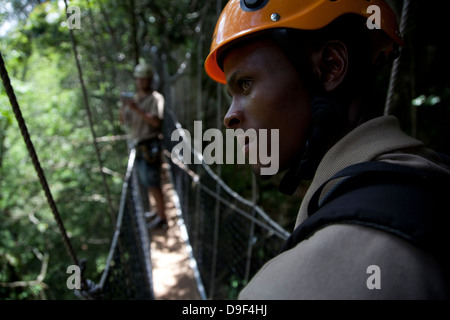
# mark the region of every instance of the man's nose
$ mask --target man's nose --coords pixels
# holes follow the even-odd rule
[[[232,103],[226,114],[224,118],[224,124],[226,128],[233,129],[238,128],[243,123],[244,119],[244,115],[243,111],[238,108],[235,103]]]

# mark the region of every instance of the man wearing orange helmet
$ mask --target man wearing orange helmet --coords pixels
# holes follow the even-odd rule
[[[282,249],[282,253],[268,262],[240,292],[239,299],[448,299],[447,261],[443,234],[448,218],[443,213],[443,200],[448,192],[450,169],[442,156],[402,132],[395,116],[383,116],[372,93],[377,75],[383,66],[396,58],[403,41],[398,29],[396,15],[384,0],[302,0],[230,0],[218,20],[205,66],[207,74],[215,81],[226,85],[233,102],[223,120],[227,129],[279,129],[279,167],[285,173],[279,187],[282,192],[292,194],[302,180],[311,180],[310,186],[302,201],[294,231]],[[367,22],[372,13],[369,6],[379,9],[380,26],[369,28]],[[257,175],[264,164],[255,164],[254,170]]]

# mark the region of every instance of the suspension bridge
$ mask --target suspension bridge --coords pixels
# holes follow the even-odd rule
[[[182,80],[185,64],[174,77],[164,74],[163,79],[172,79],[163,89],[166,102],[163,131],[163,188],[170,218],[168,231],[149,230],[145,214],[152,207],[146,192],[140,187],[135,166],[135,149],[129,148],[128,163],[124,178],[118,213],[110,212],[114,226],[112,240],[104,269],[98,279],[82,279],[82,287],[73,293],[77,298],[95,300],[128,299],[194,299],[211,300],[234,299],[249,280],[269,259],[277,255],[289,233],[252,200],[246,199],[230,188],[220,177],[220,167],[217,172],[203,161],[187,164],[171,155],[171,151],[176,143],[170,139],[173,132],[184,129],[177,117],[182,118],[184,123],[189,123],[184,97],[194,87],[197,91],[197,115],[203,106],[201,76],[195,86]],[[0,62],[2,79],[32,160],[56,220],[69,256],[73,263],[84,268],[84,262],[79,260],[72,246],[56,207],[23,119],[2,58]],[[216,102],[217,127],[221,125],[222,88],[218,84]],[[76,59],[85,103],[89,114],[88,97],[84,87],[81,66]],[[396,69],[399,65],[394,65],[391,83],[395,83]],[[198,150],[192,149],[193,157],[202,158]],[[74,57],[78,57],[73,36]],[[204,72],[198,63],[198,73]],[[388,98],[389,104],[393,98]],[[121,142],[126,143],[125,137]]]
[[[165,235],[148,229],[144,213],[150,210],[151,202],[139,183],[135,166],[136,149],[129,148],[128,163],[124,178],[118,214],[113,217],[115,227],[105,267],[99,279],[82,279],[81,289],[75,290],[75,296],[84,299],[152,299],[163,298],[167,288],[155,294],[155,285],[160,287],[169,286],[172,293],[165,298],[208,299],[234,299],[250,278],[267,260],[276,255],[289,233],[267,215],[259,206],[235,193],[203,160],[188,164],[170,155],[175,143],[170,140],[172,132],[183,129],[169,106],[165,108],[163,132],[163,171],[164,190],[172,224]],[[34,165],[56,220],[69,255],[75,265],[85,268],[85,262],[78,259],[52,196],[17,101],[2,58],[1,60],[2,79]],[[201,158],[199,151],[192,148],[193,157]],[[171,275],[167,263],[175,267]],[[161,253],[173,251],[171,256]],[[169,278],[172,283],[164,284]]]
[[[259,207],[230,189],[205,163],[188,165],[183,163],[180,159],[172,159],[170,152],[174,143],[167,138],[173,130],[183,130],[168,108],[165,115],[164,141],[163,188],[169,213],[169,230],[165,231],[147,229],[144,214],[151,206],[144,190],[139,185],[134,164],[135,151],[131,148],[128,168],[125,178],[120,209],[118,216],[115,237],[111,245],[110,260],[104,272],[100,283],[80,294],[88,297],[102,293],[102,298],[117,298],[118,292],[130,291],[128,296],[118,298],[136,299],[146,298],[153,299],[234,299],[249,279],[267,260],[276,255],[289,233],[273,220]],[[198,157],[197,151],[193,150],[194,155]]]

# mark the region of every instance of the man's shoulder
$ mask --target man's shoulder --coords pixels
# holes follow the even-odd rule
[[[152,94],[153,97],[158,100],[164,100],[164,96],[162,95],[163,94],[157,91],[155,89]]]
[[[444,285],[439,283],[443,280],[439,265],[432,256],[400,238],[385,232],[364,226],[341,223],[326,226],[317,231],[312,237],[269,261],[255,276],[240,295],[240,299],[390,299],[415,298],[422,299],[431,296],[441,297],[445,295]],[[371,266],[379,267],[382,277],[382,290],[371,290],[366,283],[373,273]],[[430,274],[437,275],[429,278]],[[402,277],[397,276],[402,273]]]
[[[143,98],[141,99],[139,103],[141,107],[147,110],[152,110],[162,103],[164,103],[164,96],[160,93],[156,91],[153,91]]]
[[[310,199],[308,207],[309,218],[299,225],[289,238],[283,249],[287,249],[309,237],[318,229],[325,225],[342,222],[368,226],[392,233],[410,241],[419,246],[434,250],[436,243],[440,243],[441,238],[445,231],[443,227],[449,219],[443,212],[443,208],[448,208],[446,201],[450,179],[412,168],[398,165],[380,162],[371,162],[348,167],[332,177],[331,182],[335,179],[342,179],[322,196],[322,187],[318,189]]]

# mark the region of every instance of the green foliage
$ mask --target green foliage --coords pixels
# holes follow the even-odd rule
[[[63,28],[60,23],[64,16],[58,13],[56,3],[37,5],[20,27],[11,31],[2,43],[1,52],[4,57],[19,104],[35,149],[68,234],[80,258],[88,258],[87,276],[97,280],[104,266],[109,248],[112,226],[109,218],[106,198],[93,145],[93,140],[82,99],[80,87],[69,40],[67,28]],[[8,99],[2,85],[0,93],[1,139],[0,223],[3,227],[0,234],[0,269],[1,276],[0,297],[7,299],[73,299],[74,295],[65,285],[67,276],[65,270],[72,263],[62,242],[61,234],[38,179],[17,123],[10,108]],[[105,149],[103,153],[104,166],[119,176],[123,173],[126,162],[126,147],[118,146],[119,153],[113,152],[112,148]],[[122,181],[110,175],[107,181],[113,195],[113,210],[117,210]],[[100,114],[106,106],[96,106]],[[108,128],[102,130],[111,134],[111,123]]]
[[[95,237],[110,239],[111,224],[105,214],[104,195],[100,192],[101,188],[98,166],[92,148],[92,138],[87,126],[85,113],[78,95],[78,87],[62,89],[60,83],[74,72],[72,65],[67,65],[66,70],[59,69],[58,54],[53,53],[47,56],[32,55],[29,59],[28,77],[24,82],[12,77],[12,83],[36,151],[68,231],[78,248],[83,247],[81,237],[86,237],[92,230],[96,230]],[[53,215],[50,210],[16,122],[11,122],[6,132],[3,147],[1,174],[1,195],[0,202],[2,226],[7,226],[1,238],[7,240],[2,246],[5,252],[0,255],[1,269],[11,269],[21,282],[36,280],[42,267],[33,251],[49,254],[50,262],[47,274],[63,274],[70,261],[61,242],[61,238]],[[20,294],[8,298],[36,298],[46,292],[57,297],[64,293],[64,280],[52,284],[55,279],[46,279],[40,285],[22,288]],[[3,288],[1,296],[6,297],[14,292]],[[100,256],[107,253],[108,247],[103,245],[103,251],[92,256]],[[120,189],[120,182],[116,181],[116,191]],[[94,259],[92,266],[96,267]],[[66,290],[66,295],[72,294]],[[120,166],[113,170],[120,170]]]
[[[90,125],[98,138],[125,134],[118,122],[117,97],[121,91],[133,89],[131,71],[140,57],[154,62],[165,82],[162,66],[158,63],[165,56],[169,74],[177,72],[179,65],[178,57],[170,54],[172,50],[179,51],[182,57],[193,50],[195,27],[203,16],[199,10],[206,7],[207,1],[198,1],[196,6],[190,1],[174,1],[169,7],[166,1],[129,2],[116,0],[84,1],[70,1],[70,5],[80,6],[81,11],[81,29],[72,29],[85,84],[91,120],[82,93],[64,7],[60,1],[34,2],[25,7],[17,0],[11,2],[8,11],[1,11],[0,15],[14,22],[14,27],[1,39],[0,46],[27,128],[63,222],[63,226],[79,259],[87,258],[86,278],[99,281],[111,243],[112,228],[107,197],[102,180]],[[2,85],[0,91],[0,175],[0,222],[3,227],[0,232],[0,299],[73,299],[74,295],[66,286],[66,267],[72,263],[64,246],[59,228],[50,209]],[[110,174],[105,178],[110,191],[113,214],[117,213],[127,158],[127,147],[124,141],[109,141],[98,143],[101,164]]]
[[[110,219],[107,195],[103,185],[87,111],[82,93],[64,8],[60,6],[61,1],[30,1],[14,0],[0,10],[0,28],[3,21],[13,22],[12,27],[0,40],[0,48],[32,140],[68,234],[79,257],[87,259],[86,277],[98,282],[105,263],[110,244],[112,227]],[[217,112],[222,117],[228,105],[225,94],[218,103],[217,85],[207,77],[203,70],[203,61],[207,54],[217,15],[216,2],[209,0],[156,0],[134,1],[110,0],[74,0],[69,3],[81,8],[81,29],[72,30],[75,37],[96,137],[108,137],[125,134],[117,118],[117,98],[120,92],[133,90],[131,71],[140,58],[155,64],[159,77],[159,88],[166,89],[173,85],[177,75],[189,79],[183,106],[171,105],[171,91],[165,92],[169,108],[184,116],[180,121],[188,130],[195,120],[203,120],[210,127],[218,127]],[[43,192],[4,89],[0,85],[0,226],[0,299],[74,299],[74,295],[66,286],[66,267],[72,263],[62,242],[60,231]],[[436,12],[424,3],[414,2],[406,39],[408,44],[402,55],[401,70],[395,98],[397,115],[406,129],[435,148],[449,153],[450,85],[448,65],[449,47],[445,45],[446,23],[445,11]],[[302,196],[289,197],[276,192],[280,176],[270,180],[257,182],[257,200],[259,205],[288,230],[292,229]],[[124,141],[109,141],[98,143],[102,165],[109,173],[106,178],[112,199],[113,211],[117,212],[127,157],[127,147]],[[252,190],[252,173],[248,166],[222,165],[221,176],[232,189],[249,199],[255,196]],[[234,296],[242,285],[241,279],[230,279],[230,294]],[[389,73],[387,69],[380,79],[382,93],[386,92]]]

